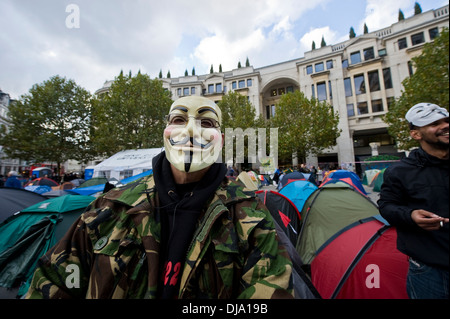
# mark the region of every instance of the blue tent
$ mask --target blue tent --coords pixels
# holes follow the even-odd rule
[[[28,185],[30,186],[25,186],[25,188],[23,189],[30,191],[40,194],[47,193],[45,192],[49,192],[52,190],[50,186],[44,185],[39,185],[33,186],[35,185]]]
[[[336,171],[331,171],[326,177],[320,186],[321,187],[326,184],[330,182],[335,183],[336,181],[340,181],[344,182],[353,187],[362,194],[366,196],[367,196],[367,192],[366,192],[362,183],[359,177],[353,172],[345,170],[334,170]]]
[[[317,189],[317,186],[310,182],[303,180],[297,180],[289,183],[280,190],[279,192],[283,195],[290,199],[295,205],[299,211],[302,211],[304,205],[309,196]]]
[[[142,177],[148,176],[148,175],[152,174],[153,170],[151,168],[150,170],[142,172],[142,173],[136,175],[123,179],[118,183],[124,185],[136,180]]]
[[[95,185],[86,187],[72,189],[64,190],[68,192],[68,193],[89,196],[99,192],[103,192],[104,188],[105,188],[105,184],[97,184],[99,185]]]

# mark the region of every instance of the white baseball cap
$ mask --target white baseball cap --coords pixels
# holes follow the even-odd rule
[[[449,117],[449,112],[445,109],[435,104],[429,103],[420,103],[415,105],[409,109],[405,116],[406,120],[413,125],[418,127],[422,127],[430,124],[441,119]]]

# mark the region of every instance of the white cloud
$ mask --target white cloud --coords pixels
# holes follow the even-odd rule
[[[321,28],[312,29],[301,38],[300,41],[302,51],[310,51],[312,47],[312,42],[315,41],[316,48],[320,48],[322,39],[324,37],[325,42],[329,45],[338,43],[346,39],[342,39],[342,37],[339,37],[338,33],[330,28],[329,25]]]
[[[412,11],[414,4],[415,0],[397,0],[394,2],[391,0],[367,0],[366,10],[365,14],[365,18],[360,22],[359,29],[355,32],[361,34],[363,30],[364,23],[366,23],[369,30],[369,32],[387,27],[394,23],[398,21],[398,13],[400,8],[406,14]]]

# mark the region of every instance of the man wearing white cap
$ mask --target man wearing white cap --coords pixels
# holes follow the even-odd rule
[[[410,298],[425,299],[449,299],[449,293],[449,122],[449,114],[447,110],[434,104],[428,103],[420,103],[415,105],[406,113],[405,117],[410,126],[410,136],[420,144],[419,148],[411,151],[409,156],[386,169],[378,203],[381,215],[392,225],[396,227],[398,235],[397,244],[398,249],[409,257],[409,270],[407,280],[407,291]]]

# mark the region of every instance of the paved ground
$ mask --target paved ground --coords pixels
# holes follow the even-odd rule
[[[369,198],[370,198],[376,205],[379,198],[379,192],[374,192],[372,187],[371,187],[364,185],[363,186],[367,193]]]

